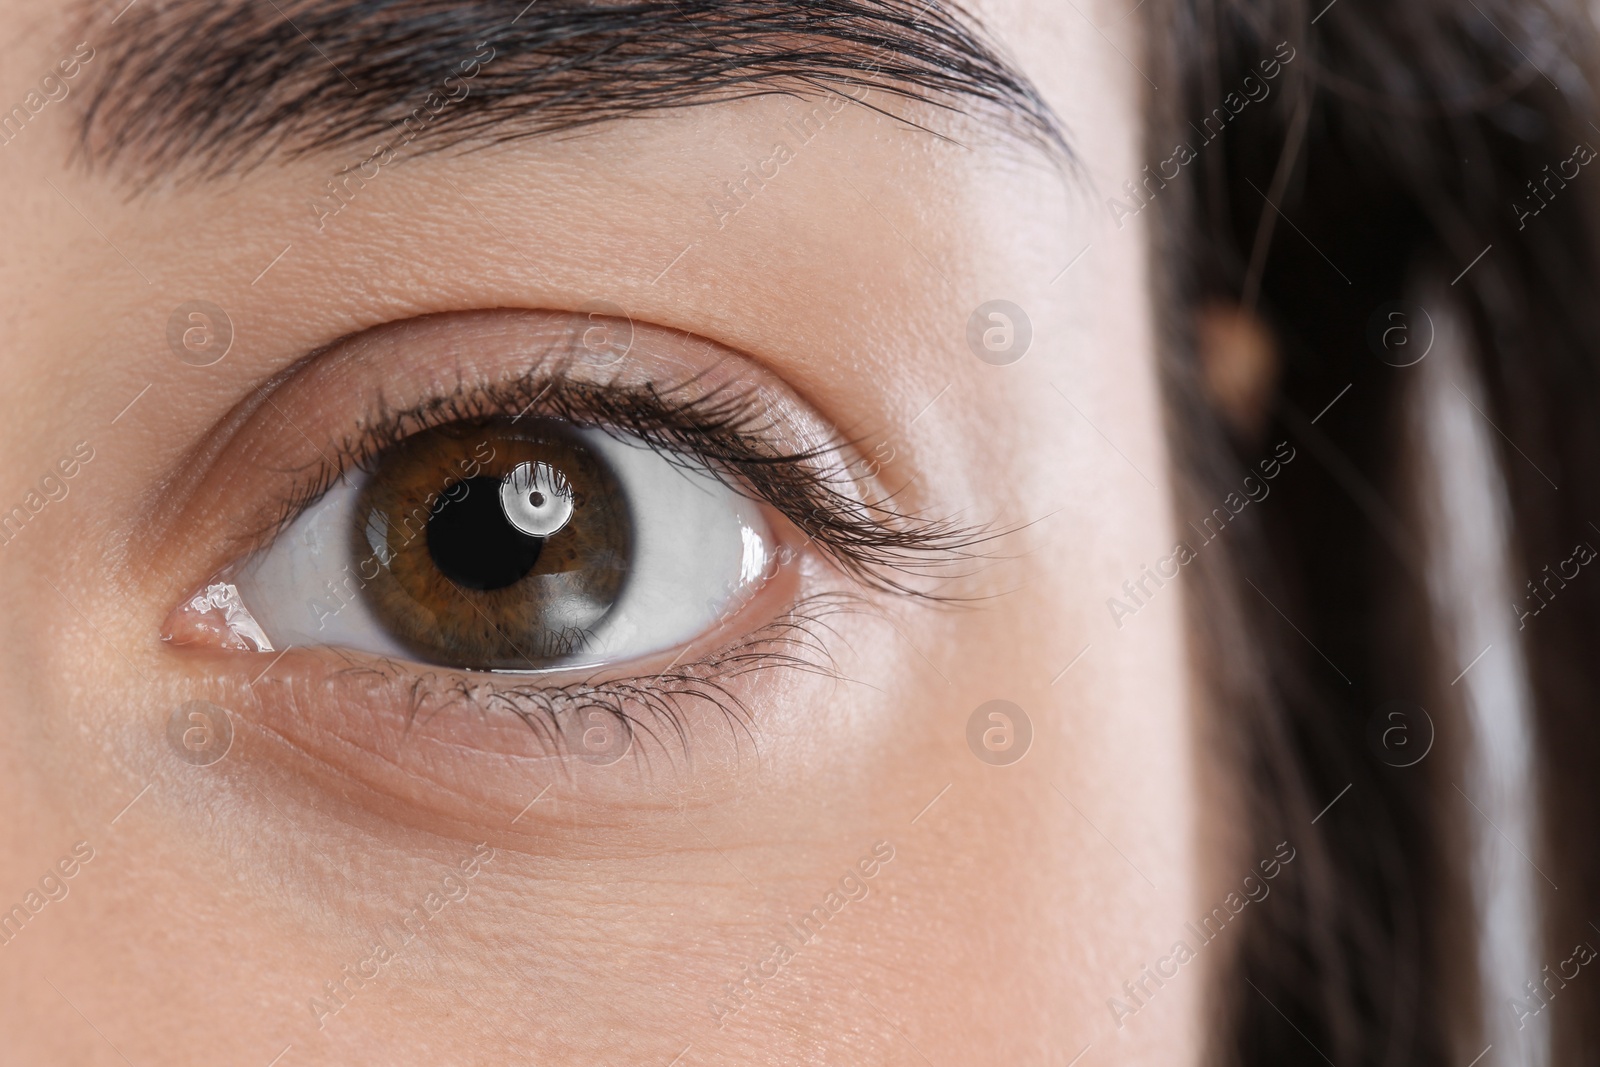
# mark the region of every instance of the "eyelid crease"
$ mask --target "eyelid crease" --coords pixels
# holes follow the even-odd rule
[[[852,443],[840,440],[794,450],[783,447],[784,433],[767,415],[769,408],[759,389],[726,383],[695,392],[701,373],[662,389],[653,384],[617,386],[573,379],[555,369],[490,384],[460,384],[455,391],[396,411],[379,396],[374,414],[359,422],[360,430],[317,459],[313,472],[288,495],[276,519],[254,539],[263,547],[351,470],[368,470],[383,450],[421,431],[456,422],[507,416],[556,418],[645,444],[674,464],[692,470],[707,470],[734,491],[775,508],[836,565],[868,587],[933,600],[949,599],[911,584],[915,578],[948,577],[950,565],[978,557],[973,549],[1005,532],[943,520],[908,516],[892,508],[893,497],[865,494],[844,459]]]

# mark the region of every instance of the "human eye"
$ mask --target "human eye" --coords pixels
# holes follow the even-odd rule
[[[684,333],[641,324],[625,357],[594,359],[591,318],[553,313],[497,311],[443,315],[378,327],[314,355],[252,397],[229,421],[217,460],[189,500],[229,548],[168,617],[163,635],[183,652],[262,659],[291,689],[302,684],[331,716],[472,707],[510,711],[557,746],[600,708],[628,733],[651,717],[679,732],[681,703],[692,701],[743,714],[731,677],[774,666],[818,666],[811,627],[820,608],[869,591],[935,596],[924,584],[975,540],[973,531],[898,513],[855,449],[752,360]]]
[[[450,421],[386,446],[369,461],[344,473],[226,583],[212,583],[184,609],[210,616],[230,638],[264,650],[325,645],[445,667],[502,672],[555,671],[631,660],[680,646],[737,612],[778,562],[779,548],[760,505],[735,491],[694,455],[656,450],[636,436],[557,418],[502,416]],[[240,606],[231,624],[212,604],[236,596]]]

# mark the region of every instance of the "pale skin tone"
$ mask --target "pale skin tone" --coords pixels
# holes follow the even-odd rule
[[[1205,909],[1196,841],[1203,830],[1181,580],[1118,629],[1105,600],[1172,548],[1170,485],[1154,366],[1144,219],[1116,230],[1103,198],[1141,170],[1140,76],[1084,19],[1045,0],[995,0],[981,8],[996,37],[1066,121],[1084,173],[1067,179],[1037,152],[973,124],[963,148],[851,107],[721,228],[704,206],[707,184],[765,156],[793,101],[731,103],[604,127],[582,138],[404,160],[318,232],[306,192],[360,152],[272,165],[205,184],[133,194],[112,175],[67,165],[75,99],[52,105],[0,158],[10,208],[4,241],[0,505],[19,503],[82,440],[94,455],[1,552],[0,906],[17,904],[81,840],[95,853],[0,952],[0,1030],[18,1063],[211,1064],[288,1064],[565,1063],[1067,1064],[1184,1064],[1197,1060],[1208,959],[1202,954],[1119,1030],[1107,1005]],[[736,681],[752,733],[735,739],[715,712],[689,712],[689,736],[601,768],[541,748],[517,720],[456,710],[410,726],[351,695],[288,699],[325,661],[317,649],[268,654],[173,646],[161,638],[170,611],[235,555],[240,528],[274,503],[251,457],[297,441],[291,428],[227,430],[227,414],[272,376],[336,339],[426,314],[512,308],[570,313],[598,296],[624,306],[646,335],[687,331],[738,354],[734,367],[889,459],[878,474],[909,509],[1012,529],[953,585],[971,603],[950,607],[864,589],[808,549],[725,630],[752,630],[807,593],[845,592],[867,600],[818,635],[836,664],[833,677],[768,669]],[[348,430],[361,393],[440,373],[434,349],[332,388],[278,393],[284,419],[325,444]],[[49,5],[9,0],[0,99],[12,100],[72,45]],[[865,887],[742,1002],[726,990],[881,841],[893,850]],[[229,707],[236,735],[225,759],[200,768],[178,760],[165,732],[173,707],[199,697]],[[223,306],[237,331],[231,352],[213,367],[186,366],[167,345],[168,315],[192,298]],[[998,297],[1027,310],[1035,339],[1022,361],[999,368],[975,359],[965,335],[971,309]],[[968,749],[968,716],[994,698],[1023,708],[1035,737],[1019,763],[989,767]],[[375,933],[421,904],[431,912],[424,934],[331,1012],[324,986],[369,957]],[[1133,18],[1110,32],[1123,51],[1137,51]],[[1109,3],[1090,17],[1107,26],[1124,13]]]

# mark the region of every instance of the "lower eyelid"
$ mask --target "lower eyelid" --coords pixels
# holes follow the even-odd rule
[[[815,653],[822,640],[813,621],[839,606],[823,596],[699,660],[657,664],[658,675],[567,679],[567,685],[547,685],[506,676],[438,671],[325,649],[293,649],[279,657],[263,653],[246,657],[216,653],[207,698],[231,710],[235,719],[235,761],[248,764],[275,763],[309,786],[325,780],[325,789],[391,823],[406,823],[466,840],[489,826],[542,836],[544,808],[512,822],[544,785],[581,778],[585,811],[563,820],[612,820],[662,799],[651,778],[691,755],[728,754],[708,761],[722,767],[746,762],[760,734],[759,677],[787,666],[826,674],[830,668]],[[634,727],[630,747],[584,751],[584,735],[598,724],[619,727],[626,721]],[[753,676],[747,658],[753,654],[764,664]]]

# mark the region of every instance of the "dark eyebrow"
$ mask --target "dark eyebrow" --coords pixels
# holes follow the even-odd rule
[[[494,143],[581,128],[640,114],[753,96],[843,94],[879,111],[898,98],[999,119],[1028,141],[1070,160],[1062,125],[1031,82],[1001,57],[973,18],[949,0],[506,0],[146,0],[113,26],[88,25],[105,58],[82,118],[77,151],[91,167],[121,164],[148,179],[178,175],[213,176],[252,167],[275,155],[292,157],[341,147],[406,144],[407,152]]]

